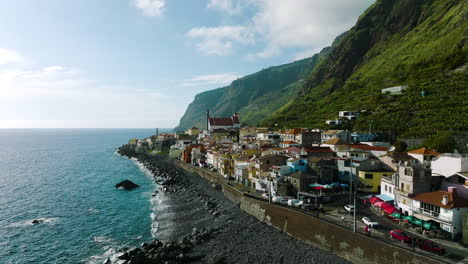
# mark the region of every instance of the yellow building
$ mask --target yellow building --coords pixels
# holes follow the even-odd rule
[[[380,193],[380,187],[382,175],[383,176],[392,177],[390,176],[394,173],[392,171],[386,170],[370,170],[368,171],[359,171],[358,178],[359,176],[360,187],[359,189],[364,192]]]

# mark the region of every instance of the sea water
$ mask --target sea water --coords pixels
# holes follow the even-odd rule
[[[36,264],[43,263],[100,263],[119,248],[135,246],[150,239],[155,232],[151,227],[156,227],[151,218],[155,213],[150,201],[152,195],[157,187],[153,184],[151,174],[133,161],[116,154],[115,149],[124,144],[131,138],[143,138],[154,134],[154,130],[144,129],[80,129],[76,130],[62,129],[0,129],[0,263]],[[114,189],[115,184],[126,179],[131,180],[143,187],[130,191]],[[42,220],[40,224],[31,224],[34,219]]]

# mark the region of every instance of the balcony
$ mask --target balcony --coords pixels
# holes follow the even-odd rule
[[[433,220],[437,220],[450,223],[452,222],[452,219],[453,218],[440,215],[440,213],[428,210],[421,208],[413,208],[413,212],[418,213],[424,216],[430,216],[428,217],[435,219]]]

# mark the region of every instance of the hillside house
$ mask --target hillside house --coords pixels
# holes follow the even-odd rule
[[[411,209],[412,215],[420,219],[427,221],[434,221],[438,223],[442,229],[451,234],[452,239],[454,239],[462,234],[463,230],[463,215],[468,212],[468,199],[458,196],[457,188],[453,187],[449,187],[448,191],[437,191],[417,194],[412,198]]]
[[[433,159],[441,154],[442,153],[437,152],[437,151],[426,148],[422,148],[406,152],[411,156],[418,160],[420,163],[425,165],[430,166],[431,164],[432,159]]]
[[[385,94],[389,94],[396,95],[403,94],[401,93],[409,87],[406,85],[401,85],[403,86],[398,86],[392,87],[381,89],[381,93]]]
[[[239,117],[238,113],[235,113],[232,117],[226,118],[212,118],[208,117],[208,130],[211,131],[218,129],[228,129],[226,130],[233,129],[240,129],[241,126]]]
[[[339,119],[344,120],[354,120],[358,119],[360,114],[359,112],[347,111],[340,111],[339,114]]]
[[[323,143],[333,138],[338,138],[345,142],[345,143],[349,142],[350,137],[350,133],[348,131],[344,130],[328,130],[322,133],[321,134],[321,142]]]

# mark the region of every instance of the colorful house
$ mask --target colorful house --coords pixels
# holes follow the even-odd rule
[[[392,175],[393,171],[388,170],[384,169],[378,169],[376,170],[363,170],[358,172],[358,178],[361,185],[360,190],[364,192],[379,193],[380,193],[381,185],[381,181],[382,177],[389,177]]]

